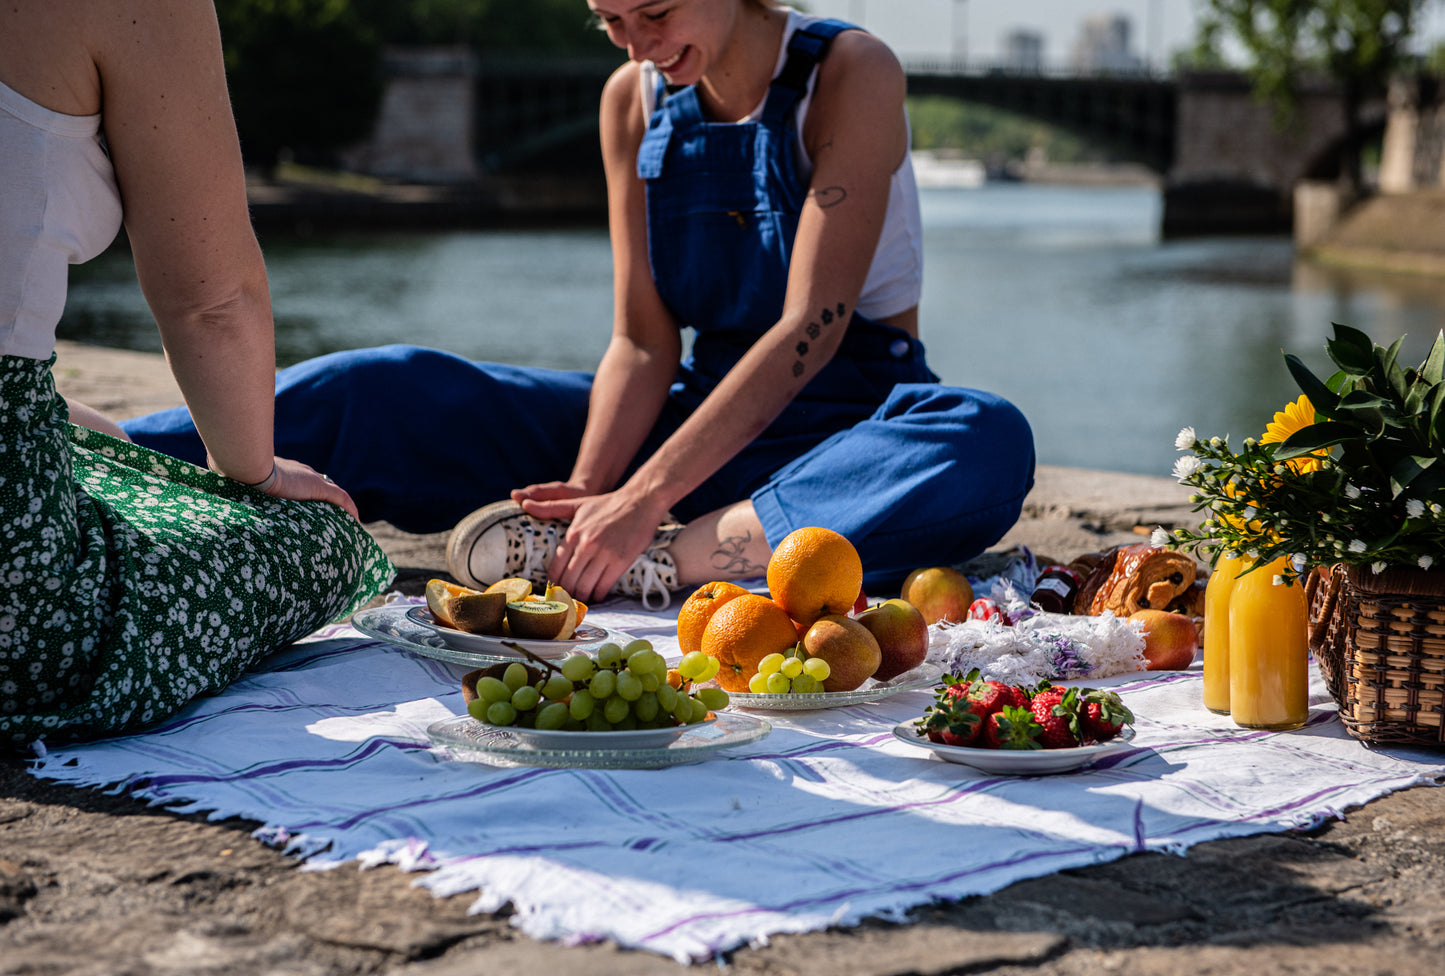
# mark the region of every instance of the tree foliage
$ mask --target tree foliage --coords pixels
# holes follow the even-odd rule
[[[303,153],[322,153],[367,135],[380,99],[379,44],[376,34],[357,17],[349,0],[217,0],[228,82],[243,152],[248,162],[268,168],[274,165],[281,151],[288,148]]]
[[[1304,79],[1321,75],[1339,84],[1342,93],[1347,139],[1353,151],[1345,153],[1344,183],[1358,187],[1358,154],[1361,125],[1358,111],[1365,100],[1385,94],[1391,75],[1413,59],[1409,46],[1420,13],[1431,0],[1205,0],[1199,21],[1196,60],[1218,60],[1218,45],[1229,37],[1238,42],[1252,62],[1247,66],[1257,93],[1273,105],[1282,124],[1294,120]]]
[[[1312,73],[1323,74],[1366,96],[1384,92],[1391,74],[1411,57],[1409,46],[1418,17],[1430,0],[1207,0],[1197,28],[1204,47],[1216,47],[1227,36],[1237,40],[1253,61],[1248,68],[1261,94],[1287,107],[1297,99],[1300,80]]]

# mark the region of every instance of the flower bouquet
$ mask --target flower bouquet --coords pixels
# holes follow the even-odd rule
[[[1351,733],[1368,741],[1445,744],[1445,572],[1429,571],[1445,551],[1445,332],[1438,336],[1422,364],[1408,368],[1397,363],[1400,339],[1385,349],[1357,330],[1336,324],[1325,349],[1338,370],[1324,382],[1292,355],[1285,360],[1303,395],[1277,414],[1262,438],[1245,440],[1236,453],[1224,437],[1199,438],[1187,427],[1175,443],[1188,453],[1175,464],[1175,477],[1195,490],[1190,499],[1204,516],[1198,527],[1156,531],[1154,543],[1195,550],[1210,558],[1225,554],[1262,566],[1274,564],[1286,583],[1307,577],[1311,608],[1311,646]]]

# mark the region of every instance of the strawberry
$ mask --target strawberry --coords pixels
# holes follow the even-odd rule
[[[1084,740],[1100,742],[1109,740],[1116,736],[1123,725],[1133,721],[1132,713],[1115,692],[1096,689],[1088,689],[1080,702],[1079,717],[1079,729]]]
[[[1045,749],[1077,747],[1080,741],[1078,730],[1078,691],[1072,688],[1050,687],[1035,694],[1031,703],[1031,713],[1042,728],[1039,739]]]
[[[967,696],[976,703],[975,709],[982,719],[1004,707],[1028,707],[1028,695],[1023,689],[993,680],[975,681]]]
[[[1029,709],[1013,705],[1006,705],[991,714],[983,721],[979,744],[987,748],[1015,750],[1030,750],[1043,748],[1038,740],[1041,730]]]
[[[935,694],[935,703],[928,708],[916,724],[920,735],[924,735],[932,741],[954,746],[971,746],[976,741],[981,725],[981,718],[969,697],[969,691],[977,675],[976,670],[963,680],[949,674],[943,678],[943,685]]]

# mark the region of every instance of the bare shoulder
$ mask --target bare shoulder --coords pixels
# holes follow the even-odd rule
[[[635,62],[627,61],[613,72],[604,86],[601,102],[600,119],[604,147],[635,148],[640,142],[646,127],[640,91],[640,66]]]
[[[837,35],[819,69],[818,93],[822,94],[829,88],[850,83],[861,89],[883,85],[890,91],[896,89],[901,92],[905,83],[905,75],[903,67],[890,47],[874,35],[861,30],[847,30]]]

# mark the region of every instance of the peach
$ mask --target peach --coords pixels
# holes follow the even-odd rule
[[[1194,661],[1199,645],[1198,630],[1193,620],[1181,614],[1155,609],[1142,609],[1130,615],[1128,620],[1144,637],[1144,653],[1148,670],[1183,670],[1189,668]]]
[[[974,597],[971,585],[963,573],[953,567],[930,567],[913,570],[905,579],[900,592],[900,598],[911,604],[921,612],[926,623],[931,625],[941,620],[960,622],[966,619]]]

